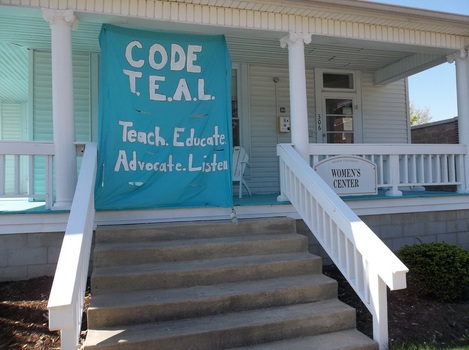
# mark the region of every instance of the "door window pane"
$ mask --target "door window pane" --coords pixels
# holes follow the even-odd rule
[[[354,143],[354,138],[353,133],[328,133],[327,136],[327,143]]]
[[[351,99],[329,98],[325,100],[326,110],[326,141],[329,143],[354,143],[353,113],[353,100]]]
[[[348,118],[333,116],[329,116],[327,119],[327,130],[330,131],[353,131],[353,118],[351,117],[346,117]]]
[[[326,99],[326,112],[329,116],[330,114],[334,115],[352,115],[352,100],[350,99]]]

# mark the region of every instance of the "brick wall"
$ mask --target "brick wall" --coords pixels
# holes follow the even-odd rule
[[[428,143],[435,144],[459,144],[458,127],[458,123],[457,118],[452,118],[454,119],[450,119],[437,122],[424,124],[411,127],[411,143],[422,144]]]
[[[458,118],[456,118],[414,126],[411,129],[411,142],[414,144],[459,144],[458,123]],[[456,186],[425,186],[426,190],[430,191],[434,190],[439,191],[443,191],[456,192],[457,190]]]

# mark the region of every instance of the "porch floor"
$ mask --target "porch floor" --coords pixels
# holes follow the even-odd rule
[[[59,211],[47,209],[46,210],[44,202],[32,202],[24,198],[6,198],[4,199],[0,199],[0,214],[13,214],[56,213]],[[391,197],[385,196],[385,190],[380,190],[377,195],[355,196],[347,196],[342,198],[345,202],[362,201],[367,201],[396,199],[419,198],[446,197],[453,197],[467,196],[467,194],[462,194],[454,192],[436,191],[403,191],[403,197]],[[289,202],[278,202],[277,199],[278,194],[272,193],[274,194],[255,194],[251,196],[245,194],[241,199],[234,195],[233,200],[234,206],[253,206],[280,205],[289,204]]]

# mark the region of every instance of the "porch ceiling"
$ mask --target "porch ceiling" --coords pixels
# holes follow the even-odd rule
[[[225,27],[182,24],[176,22],[113,16],[95,15],[87,13],[76,13],[79,20],[78,28],[72,31],[73,50],[83,52],[99,52],[98,34],[102,23],[112,23],[117,25],[146,28],[154,30],[214,34],[225,34],[228,46],[233,62],[280,66],[288,66],[288,50],[280,48],[280,38],[286,35],[286,32],[229,28]],[[426,55],[424,62],[419,66],[420,70],[441,63],[450,52],[446,49],[427,48],[408,45],[385,44],[378,41],[353,40],[328,36],[314,36],[311,44],[305,46],[305,59],[307,68],[345,69],[376,72],[383,70],[416,55]],[[20,17],[19,12],[0,6],[0,101],[26,101],[28,82],[24,72],[27,72],[27,49],[50,50],[50,29],[48,24],[42,17],[42,12],[38,9],[23,9]],[[333,0],[339,3],[345,1]],[[320,3],[323,1],[311,1]],[[18,67],[15,71],[12,67]],[[411,74],[415,71],[405,73]]]

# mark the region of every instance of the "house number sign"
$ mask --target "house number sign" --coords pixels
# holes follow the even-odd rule
[[[377,194],[377,178],[376,165],[372,162],[361,157],[353,156],[337,156],[323,160],[315,165],[314,169],[321,177],[337,194],[342,196],[353,195],[368,195]]]

